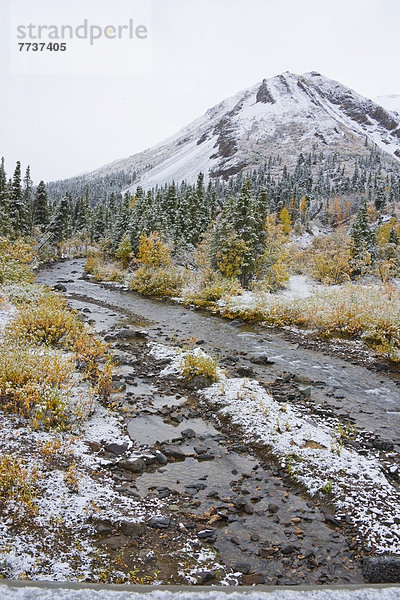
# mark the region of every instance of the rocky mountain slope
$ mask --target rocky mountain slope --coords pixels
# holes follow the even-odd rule
[[[135,186],[139,183],[146,188],[172,181],[186,180],[193,182],[200,170],[210,177],[221,176],[225,178],[233,174],[256,167],[279,155],[289,168],[294,165],[300,152],[306,153],[311,152],[339,153],[344,162],[349,161],[353,166],[355,157],[365,155],[374,144],[396,161],[400,161],[400,116],[339,83],[314,72],[301,75],[286,72],[255,85],[212,107],[202,116],[156,146],[127,158],[116,161],[100,168],[90,174],[90,178],[120,172],[131,173],[136,172],[138,176]]]

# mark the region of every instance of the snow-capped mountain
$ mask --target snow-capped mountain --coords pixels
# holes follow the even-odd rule
[[[383,107],[387,110],[400,114],[400,94],[391,94],[389,95],[385,95],[379,96],[375,98],[375,102]]]
[[[105,175],[120,171],[137,172],[139,177],[135,183],[147,188],[174,180],[178,182],[185,179],[192,183],[201,170],[208,177],[220,176],[225,177],[263,164],[272,156],[280,155],[288,166],[295,164],[298,154],[312,151],[339,152],[344,161],[369,152],[374,144],[400,162],[400,116],[337,82],[329,79],[318,73],[312,72],[301,75],[286,72],[255,85],[218,104],[174,135],[155,146],[135,155],[114,162],[92,172],[89,176]]]

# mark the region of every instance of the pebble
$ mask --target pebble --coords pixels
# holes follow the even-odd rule
[[[168,528],[170,524],[170,520],[168,517],[162,516],[152,516],[148,522],[148,525],[153,528],[159,528],[163,529],[164,528]]]
[[[186,456],[182,449],[177,446],[173,445],[165,445],[163,449],[164,455],[167,457],[171,457],[180,459],[184,459],[187,457]]]
[[[146,466],[144,460],[140,458],[135,458],[131,459],[128,459],[119,461],[118,466],[120,468],[130,471],[134,473],[140,473],[144,471]]]
[[[205,529],[198,532],[197,535],[200,539],[206,539],[210,538],[215,537],[216,533],[214,529]]]

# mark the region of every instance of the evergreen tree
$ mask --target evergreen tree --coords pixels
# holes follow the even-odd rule
[[[54,218],[49,228],[51,232],[51,241],[56,244],[67,238],[67,234],[69,222],[69,199],[67,194],[61,201],[59,205],[56,210]]]
[[[23,182],[23,204],[27,212],[27,233],[32,234],[33,222],[33,183],[30,174],[30,168],[28,164],[25,174]]]
[[[363,259],[366,255],[368,253],[373,261],[375,254],[375,236],[369,224],[366,202],[364,202],[360,207],[358,211],[353,225],[351,231],[351,235],[353,242],[353,249],[352,251],[353,257]]]
[[[38,185],[36,189],[35,196],[33,202],[33,206],[32,217],[33,225],[36,225],[40,227],[42,232],[49,223],[49,213],[48,200],[45,183],[41,180]]]
[[[27,235],[29,232],[29,218],[28,207],[25,205],[21,183],[21,165],[19,161],[17,161],[12,180],[9,198],[9,211],[10,219],[15,235]]]
[[[394,228],[395,227],[392,227],[389,235],[388,242],[390,244],[397,246],[400,244],[400,239],[397,233]]]
[[[2,157],[0,167],[0,235],[5,236],[9,234],[11,230],[11,224],[9,216],[9,202],[7,180],[4,157]]]
[[[91,233],[91,242],[98,242],[104,237],[106,230],[105,208],[104,204],[100,204],[94,209],[93,213]]]
[[[128,266],[130,258],[131,258],[133,249],[130,240],[129,235],[126,233],[119,244],[116,253],[116,255],[122,262],[125,269]]]

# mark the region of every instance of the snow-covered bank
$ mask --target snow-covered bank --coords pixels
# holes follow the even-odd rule
[[[359,532],[359,539],[377,552],[390,552],[397,553],[399,549],[400,527],[396,521],[400,520],[400,495],[383,474],[380,465],[373,455],[362,456],[355,450],[344,447],[339,433],[314,416],[306,417],[289,403],[283,405],[277,402],[255,380],[223,378],[204,392],[206,399],[217,406],[220,414],[228,416],[234,424],[238,425],[249,442],[263,442],[288,470],[290,475],[305,486],[311,495],[325,494],[332,499],[336,506],[338,519],[350,518]]]
[[[218,409],[219,415],[229,417],[232,423],[238,426],[249,445],[260,442],[265,445],[293,478],[304,486],[312,496],[318,494],[329,499],[336,506],[336,520],[353,524],[358,532],[358,541],[363,545],[379,553],[398,553],[400,536],[400,494],[384,475],[376,452],[370,451],[365,456],[353,448],[345,445],[346,432],[327,423],[324,419],[313,414],[305,414],[289,402],[283,404],[274,400],[257,381],[245,378],[229,378],[219,371],[219,380],[202,392],[204,398]],[[161,374],[180,373],[183,353],[179,348],[175,352],[158,344],[151,344],[151,352],[159,358],[169,358],[171,362]]]

